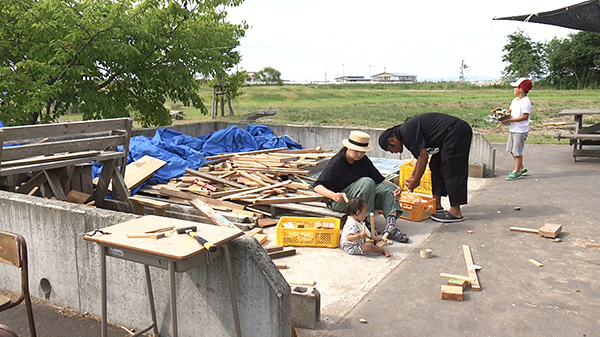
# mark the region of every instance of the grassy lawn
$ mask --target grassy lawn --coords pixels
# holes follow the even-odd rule
[[[319,86],[299,85],[277,86],[255,86],[242,88],[243,94],[232,102],[235,116],[218,117],[218,119],[233,122],[239,122],[242,115],[251,112],[272,108],[278,112],[275,116],[259,119],[259,123],[369,127],[386,128],[403,122],[407,117],[426,112],[441,112],[459,117],[470,123],[475,131],[484,133],[492,142],[504,142],[508,131],[508,126],[496,128],[496,124],[485,122],[484,118],[489,114],[491,109],[498,107],[508,108],[513,97],[513,90],[507,86],[502,88],[488,88],[470,87],[462,91],[455,83],[436,84],[390,85],[386,87],[382,85],[339,85]],[[551,138],[561,130],[542,125],[546,123],[559,122],[573,123],[571,119],[561,119],[556,115],[564,108],[599,108],[599,92],[591,90],[558,90],[535,88],[529,95],[533,105],[531,129],[529,143],[559,143]],[[174,121],[175,124],[192,123],[210,120],[211,116],[203,115],[196,109],[169,102],[166,108],[183,110],[185,114],[184,121]],[[210,112],[212,99],[212,90],[208,88],[200,92]],[[78,119],[78,115],[70,115],[61,120]],[[586,122],[594,122],[593,118]]]

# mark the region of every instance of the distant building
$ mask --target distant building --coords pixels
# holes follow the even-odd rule
[[[363,76],[342,76],[344,77],[339,77],[335,78],[335,81],[339,83],[368,83],[371,81]]]
[[[383,72],[372,76],[371,79],[372,82],[398,83],[413,83],[417,82],[417,76],[408,74],[400,73]]]

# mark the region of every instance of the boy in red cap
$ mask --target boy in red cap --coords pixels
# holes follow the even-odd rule
[[[509,109],[510,117],[501,120],[500,126],[510,122],[510,128],[506,151],[511,153],[515,161],[515,169],[505,179],[510,181],[519,179],[528,174],[528,169],[523,164],[523,154],[524,144],[528,136],[529,130],[529,117],[532,105],[527,93],[532,89],[532,81],[527,78],[521,78],[510,84],[514,89],[514,95],[516,96],[512,101]]]

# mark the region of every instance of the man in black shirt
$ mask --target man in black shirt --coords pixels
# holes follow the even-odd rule
[[[394,153],[401,153],[404,145],[417,160],[413,174],[406,181],[407,189],[411,191],[418,187],[430,156],[429,166],[431,171],[432,185],[432,192],[436,202],[436,213],[431,216],[433,220],[441,222],[458,222],[463,220],[461,205],[467,204],[468,161],[472,136],[472,129],[466,122],[456,117],[440,113],[424,113],[409,119],[404,123],[385,130],[379,138],[379,144],[382,149]],[[447,212],[441,207],[441,196],[449,196],[451,208]]]
[[[331,209],[340,212],[345,212],[346,204],[349,198],[360,198],[366,201],[368,205],[368,212],[373,212],[381,208],[387,219],[386,233],[390,239],[405,243],[409,240],[406,234],[401,233],[396,226],[396,221],[402,210],[394,194],[396,186],[385,179],[365,154],[373,148],[369,143],[370,135],[360,131],[352,131],[348,139],[342,141],[343,147],[330,161],[314,184],[314,191],[331,200],[330,205]]]

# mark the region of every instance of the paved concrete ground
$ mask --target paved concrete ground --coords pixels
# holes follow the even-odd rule
[[[442,225],[429,220],[417,223],[399,221],[399,227],[411,236],[411,242],[406,245],[396,243],[389,248],[395,256],[389,259],[380,256],[360,257],[349,256],[338,249],[299,248],[297,256],[275,260],[279,263],[287,263],[290,268],[281,272],[287,277],[314,279],[322,297],[322,319],[316,330],[298,329],[299,336],[466,336],[600,336],[600,261],[600,249],[583,247],[585,242],[600,241],[597,225],[596,210],[600,204],[600,159],[580,158],[577,163],[572,162],[571,147],[550,145],[526,145],[525,163],[531,172],[529,176],[519,181],[508,182],[503,179],[513,167],[513,159],[498,144],[496,177],[482,180],[472,179],[470,183],[470,202],[463,210],[466,220],[461,223]],[[99,322],[94,318],[66,313],[56,308],[37,303],[34,307],[39,336],[99,336]],[[447,281],[439,276],[441,272],[467,275],[462,249],[463,243],[471,247],[475,263],[484,267],[479,273],[482,292],[466,291],[464,302],[444,301],[440,299],[440,286]],[[556,243],[533,234],[508,231],[509,226],[537,228],[547,222],[563,224],[562,242]],[[24,307],[0,313],[0,323],[10,326],[23,336],[28,336]],[[425,261],[419,258],[418,250],[424,247],[431,248],[435,256]],[[113,326],[109,336],[129,336],[123,329]],[[527,262],[531,257],[545,264],[540,269]],[[361,318],[368,320],[366,324],[358,322]],[[272,231],[269,239],[276,241]]]

